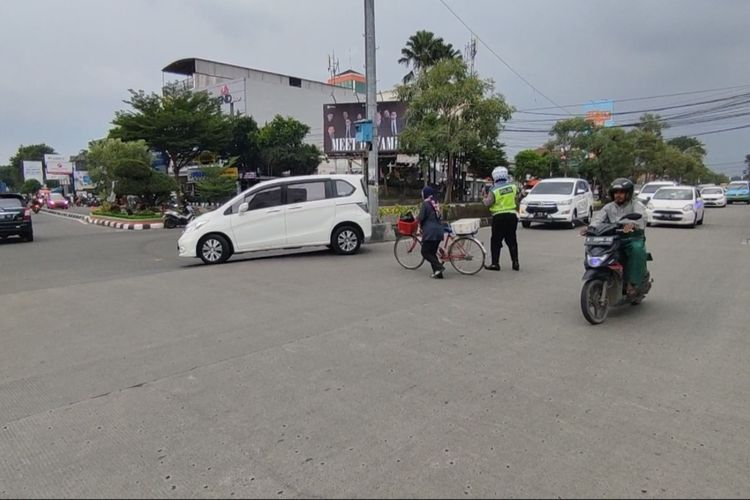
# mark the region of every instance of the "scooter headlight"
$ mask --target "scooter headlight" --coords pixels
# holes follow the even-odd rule
[[[609,254],[606,254],[598,256],[590,256],[592,255],[587,256],[587,261],[590,267],[599,267],[605,264],[609,258]]]

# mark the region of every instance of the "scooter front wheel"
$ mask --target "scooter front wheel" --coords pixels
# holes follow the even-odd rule
[[[592,279],[585,282],[582,288],[580,301],[583,315],[588,322],[595,325],[604,322],[608,313],[608,302],[606,281],[599,279]]]
[[[176,223],[174,219],[171,217],[167,217],[164,222],[164,227],[170,229],[174,228],[176,227]]]

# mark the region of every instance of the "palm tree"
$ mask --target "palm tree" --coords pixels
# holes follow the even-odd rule
[[[402,56],[398,61],[399,64],[404,64],[407,68],[411,67],[412,69],[403,79],[404,83],[407,83],[415,78],[416,74],[422,70],[431,66],[443,59],[452,58],[461,58],[460,51],[453,48],[452,44],[446,42],[440,37],[435,37],[434,33],[424,30],[418,31],[407,40],[406,45],[401,51]]]

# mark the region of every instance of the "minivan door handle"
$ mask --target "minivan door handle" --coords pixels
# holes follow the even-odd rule
[[[281,212],[281,209],[273,209],[275,210],[270,210],[266,212],[268,214]]]
[[[298,206],[291,207],[287,210],[297,210],[302,208],[304,207],[300,205]]]

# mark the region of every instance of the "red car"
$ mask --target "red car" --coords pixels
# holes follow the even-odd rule
[[[46,204],[48,209],[69,209],[69,203],[67,199],[63,197],[60,193],[51,193],[47,199]]]

